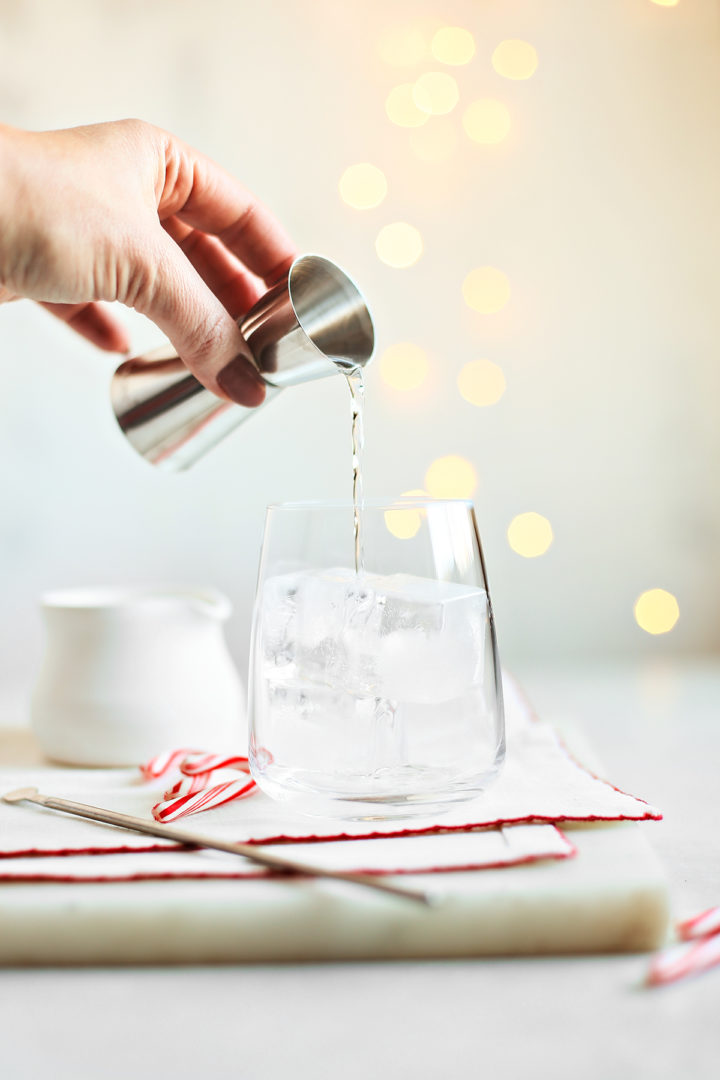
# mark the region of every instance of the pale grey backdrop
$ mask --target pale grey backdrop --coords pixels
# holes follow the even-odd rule
[[[366,491],[379,496],[421,486],[428,463],[447,452],[467,456],[480,474],[477,502],[505,660],[510,664],[718,651],[720,384],[719,330],[720,20],[716,0],[683,0],[672,9],[643,0],[450,0],[446,2],[239,0],[124,0],[0,0],[0,117],[14,125],[42,129],[136,115],[173,130],[223,163],[273,206],[303,249],[328,253],[352,271],[371,297],[382,347],[407,338],[428,349],[432,370],[427,388],[405,395],[389,390],[375,369],[368,379]],[[245,665],[249,613],[265,504],[270,500],[350,494],[348,392],[340,379],[288,391],[189,475],[171,478],[151,471],[125,451],[108,412],[107,383],[114,363],[28,303],[0,308],[0,590],[0,677],[23,688],[32,681],[42,641],[34,605],[42,589],[66,584],[161,580],[213,582],[229,593],[238,609],[230,637],[240,665]],[[446,22],[475,31],[479,51],[471,64],[457,71],[463,106],[483,95],[503,99],[514,117],[511,138],[495,150],[472,145],[461,133],[456,154],[443,164],[423,165],[411,153],[407,132],[388,123],[383,106],[388,89],[438,64],[395,70],[378,58],[377,42],[391,23],[418,22],[426,34]],[[467,270],[486,263],[501,267],[512,281],[512,302],[501,315],[483,318],[465,309],[459,289]],[[336,184],[345,166],[366,159],[388,174],[389,198],[374,211],[354,212],[339,200]],[[493,408],[476,409],[459,398],[454,382],[462,364],[480,356],[502,365],[508,383],[505,397]],[[425,255],[411,270],[393,270],[378,262],[373,243],[380,226],[400,218],[416,225],[425,237]],[[634,623],[632,605],[640,591],[659,585],[676,594],[682,614],[675,630],[661,638],[650,638]],[[504,532],[513,516],[528,509],[548,516],[556,537],[546,556],[528,561],[510,551]],[[532,80],[514,83],[496,75],[489,61],[497,42],[514,36],[534,43],[541,62]],[[138,351],[161,340],[155,327],[126,312]]]

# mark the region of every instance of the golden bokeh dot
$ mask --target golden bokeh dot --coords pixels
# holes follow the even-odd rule
[[[412,153],[419,160],[427,163],[448,161],[458,147],[458,134],[451,120],[438,119],[431,124],[417,128],[409,132],[409,142]]]
[[[468,63],[475,54],[475,41],[471,32],[461,27],[448,26],[440,29],[433,36],[431,43],[431,52],[434,58],[440,62],[454,66],[460,66]]]
[[[416,27],[396,26],[391,28],[383,34],[378,44],[378,54],[388,65],[402,67],[412,66],[419,63],[425,58],[427,51],[426,39],[421,30]]]
[[[394,536],[399,539],[409,539],[415,536],[421,527],[421,514],[415,509],[395,509],[385,511],[384,518],[387,529]]]
[[[670,7],[677,6],[680,0],[651,0],[651,2],[659,6],[665,6]]]
[[[477,487],[477,476],[474,466],[466,459],[457,455],[447,455],[434,460],[429,467],[425,476],[425,487],[430,495],[437,498],[466,499],[471,497]]]
[[[490,406],[498,402],[506,390],[506,382],[503,372],[497,364],[485,359],[476,359],[465,364],[458,375],[457,383],[461,396],[471,404],[480,407]]]
[[[423,383],[427,377],[429,370],[429,363],[427,355],[423,349],[410,342],[400,342],[388,347],[381,356],[379,363],[380,374],[384,382],[395,389],[404,390],[415,389]]]
[[[526,41],[515,39],[503,40],[492,53],[492,66],[499,75],[512,80],[525,80],[530,78],[536,71],[538,64],[538,56],[534,47]]]
[[[673,594],[661,588],[653,588],[642,593],[635,602],[634,609],[635,620],[642,629],[653,635],[657,635],[669,632],[675,625],[680,615],[678,602]]]
[[[462,121],[465,132],[473,141],[486,145],[497,144],[503,141],[509,133],[511,126],[511,118],[507,107],[501,102],[495,99],[486,98],[477,100],[467,107],[463,115]]]
[[[443,72],[430,71],[419,77],[413,88],[413,100],[416,106],[424,113],[437,116],[447,114],[455,108],[459,99],[459,91],[457,81],[450,75]]]
[[[413,226],[404,222],[396,222],[383,227],[378,234],[375,245],[377,254],[381,261],[394,268],[408,268],[418,261],[423,251],[422,237],[418,230]]]
[[[414,83],[405,83],[394,87],[389,93],[386,99],[385,107],[388,118],[397,126],[412,128],[421,126],[428,121],[429,114],[418,107],[413,98]]]
[[[378,206],[384,199],[387,193],[387,182],[384,173],[377,167],[369,163],[359,163],[349,166],[343,173],[339,182],[339,189],[341,197],[345,203],[356,209],[369,209]]]
[[[549,521],[544,516],[534,512],[525,512],[514,517],[507,529],[507,536],[510,547],[518,554],[526,558],[532,558],[540,556],[546,552],[553,540],[553,532]]]
[[[386,526],[389,532],[398,539],[409,539],[415,536],[421,527],[423,511],[414,508],[394,509],[385,512],[384,517]],[[413,489],[402,493],[403,497],[416,496],[426,496],[427,492],[422,489]]]
[[[510,300],[510,284],[507,275],[497,268],[490,266],[474,268],[465,278],[462,287],[462,291],[465,302],[472,309],[483,314],[491,314],[499,312]]]

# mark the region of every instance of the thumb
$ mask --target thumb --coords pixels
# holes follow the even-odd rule
[[[141,282],[131,306],[148,317],[166,334],[184,363],[205,387],[217,395],[246,406],[257,406],[265,399],[265,383],[254,365],[249,348],[237,324],[199,275],[178,246],[163,230],[158,229],[145,269],[138,272]]]

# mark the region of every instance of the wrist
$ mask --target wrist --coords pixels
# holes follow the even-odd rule
[[[4,213],[8,206],[16,197],[17,188],[19,179],[18,172],[18,136],[23,133],[7,125],[0,123],[0,197],[0,214]]]
[[[22,143],[26,137],[26,133],[4,124],[0,124],[0,289],[4,287],[12,292],[14,288],[14,272],[21,254],[23,229],[23,220],[29,208],[29,199],[23,193],[26,186],[24,175]]]

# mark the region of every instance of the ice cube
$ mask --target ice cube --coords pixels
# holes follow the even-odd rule
[[[388,575],[360,574],[345,568],[306,571],[267,579],[262,600],[262,629],[266,659],[273,658],[276,665],[291,663],[293,673],[318,685],[342,688],[356,694],[376,694],[384,698],[432,704],[452,700],[482,679],[487,598],[483,589],[402,574]]]
[[[264,658],[279,667],[285,667],[293,663],[295,644],[295,624],[297,611],[298,575],[284,575],[271,577],[265,580],[260,598],[262,647]]]
[[[398,575],[386,591],[385,613],[378,667],[380,679],[379,692],[384,696],[404,701],[431,704],[451,701],[482,681],[484,672],[485,628],[487,617],[487,596],[484,590],[475,587]]]
[[[289,656],[295,673],[320,685],[343,688],[359,693],[371,692],[377,678],[374,667],[382,615],[382,601],[368,585],[366,577],[344,567],[324,570],[312,570],[268,578],[265,583],[261,604],[261,630],[265,657],[279,663]]]

